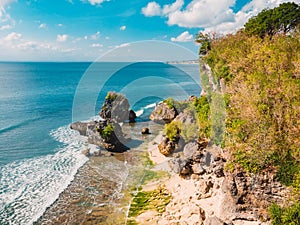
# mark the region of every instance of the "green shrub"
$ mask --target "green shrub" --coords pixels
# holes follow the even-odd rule
[[[166,105],[167,105],[169,109],[175,108],[176,109],[178,113],[182,112],[189,106],[189,102],[185,101],[179,101],[175,100],[172,98],[168,98],[163,101]]]
[[[272,204],[269,208],[270,218],[271,216],[272,221],[272,225],[299,225],[300,223],[300,202],[297,202],[290,206],[284,207],[280,207],[280,206],[276,204]]]
[[[199,127],[199,137],[204,138],[210,138],[211,136],[211,129],[210,110],[210,105],[207,97],[205,96],[201,96],[201,97],[196,99],[193,103],[194,108],[195,106],[196,117]]]
[[[102,138],[104,138],[107,143],[110,139],[111,135],[114,130],[114,126],[112,124],[108,124],[104,129],[100,129],[100,128],[97,130],[100,134]]]
[[[172,123],[166,124],[165,123],[164,132],[167,136],[170,139],[168,140],[174,141],[178,139],[180,133],[180,129],[178,125],[179,124],[174,121],[170,122]]]
[[[105,98],[107,100],[110,102],[113,102],[117,97],[119,95],[114,92],[108,92]]]

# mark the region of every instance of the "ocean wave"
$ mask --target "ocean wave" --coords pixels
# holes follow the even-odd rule
[[[54,201],[58,198],[60,193],[66,188],[74,178],[79,168],[88,160],[81,152],[86,145],[86,141],[79,136],[78,132],[71,130],[67,125],[51,132],[51,136],[58,141],[64,143],[64,147],[60,149],[54,154],[32,159],[28,159],[6,165],[0,169],[0,224],[7,224],[11,225],[18,224],[31,224],[37,220]]]

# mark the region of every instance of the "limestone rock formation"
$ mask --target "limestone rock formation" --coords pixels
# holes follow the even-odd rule
[[[164,124],[165,123],[170,123],[172,120],[176,119],[175,118],[178,114],[177,110],[172,106],[173,107],[168,106],[166,103],[162,102],[158,104],[153,111],[150,116],[150,119],[155,122]]]
[[[126,121],[134,122],[136,117],[136,116],[133,110],[129,110],[130,105],[126,97],[120,94],[113,92],[108,92],[103,105],[100,110],[99,114],[103,119],[117,123],[123,122]]]
[[[80,134],[88,137],[88,141],[90,144],[94,144],[102,147],[110,151],[121,152],[122,152],[128,149],[124,144],[126,140],[123,135],[122,130],[119,124],[117,123],[110,123],[105,120],[100,121],[82,122],[77,122],[70,125],[71,129],[77,130],[81,133]]]

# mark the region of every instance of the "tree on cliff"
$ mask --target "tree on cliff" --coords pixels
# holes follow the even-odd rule
[[[211,49],[211,42],[213,39],[213,37],[211,35],[202,33],[203,32],[200,32],[196,35],[195,42],[201,44],[201,46],[199,50],[199,55],[206,55]]]
[[[295,29],[300,23],[300,6],[293,2],[281,3],[280,6],[273,9],[265,9],[256,16],[251,18],[245,25],[245,31],[247,34],[260,36],[262,39],[266,36],[272,37],[277,33],[287,33]]]

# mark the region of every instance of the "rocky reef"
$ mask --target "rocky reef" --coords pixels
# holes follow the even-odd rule
[[[109,92],[107,95],[99,113],[102,119],[98,121],[80,122],[71,123],[70,128],[78,131],[82,135],[88,137],[88,142],[95,145],[99,146],[113,152],[123,152],[129,149],[125,144],[128,140],[124,136],[122,129],[119,123],[124,121],[135,122],[136,115],[134,111],[129,109],[129,103],[126,97],[120,94],[112,92]]]

